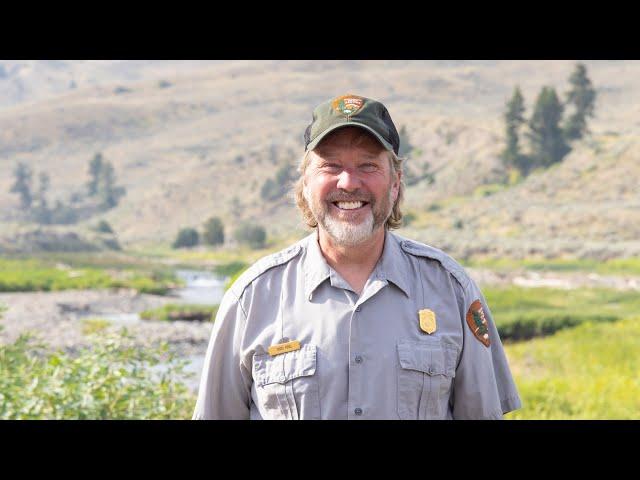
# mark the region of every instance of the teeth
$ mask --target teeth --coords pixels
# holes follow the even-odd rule
[[[341,209],[348,210],[360,208],[362,205],[363,207],[363,202],[359,201],[355,202],[337,202],[337,206]]]

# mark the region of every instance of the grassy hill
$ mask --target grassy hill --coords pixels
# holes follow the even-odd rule
[[[36,62],[17,70],[15,63],[0,61],[0,91],[6,95],[0,111],[0,246],[33,227],[19,222],[17,197],[9,192],[12,168],[18,160],[28,163],[36,173],[46,170],[51,176],[50,204],[81,190],[87,179],[88,162],[97,151],[115,166],[118,181],[128,190],[118,207],[78,226],[54,228],[82,232],[102,218],[113,226],[123,247],[168,245],[182,226],[199,227],[210,215],[220,216],[229,230],[243,218],[263,223],[272,238],[296,237],[305,233],[290,199],[263,202],[259,189],[284,163],[295,164],[303,152],[302,136],[315,104],[348,91],[378,99],[387,105],[398,127],[405,124],[416,151],[407,166],[418,173],[426,162],[437,171],[436,184],[419,183],[408,189],[404,208],[418,218],[402,232],[462,256],[479,255],[613,257],[640,254],[639,237],[638,145],[640,62],[585,61],[597,93],[596,117],[591,123],[592,136],[578,144],[565,162],[505,190],[495,185],[503,174],[498,155],[503,146],[502,110],[516,83],[523,91],[528,116],[539,88],[551,84],[563,96],[575,61],[269,61],[177,62]],[[76,83],[74,88],[63,87],[70,77]],[[18,74],[23,89],[16,87]]]

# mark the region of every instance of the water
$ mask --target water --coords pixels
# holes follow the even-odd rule
[[[186,283],[185,288],[172,290],[171,294],[176,296],[181,299],[181,303],[186,303],[206,305],[218,305],[220,302],[224,293],[224,288],[226,279],[210,272],[191,270],[177,270],[175,275]]]
[[[169,295],[176,298],[175,304],[194,304],[214,306],[219,304],[224,293],[224,286],[227,279],[206,271],[188,270],[177,270],[175,275],[186,283],[184,288],[170,290]],[[193,392],[197,391],[204,362],[204,354],[200,355],[190,355],[185,358],[188,362],[184,368],[184,372],[191,372],[195,374],[185,383]],[[102,314],[92,313],[90,317],[99,317],[118,325],[126,326],[138,323],[142,320],[138,313],[106,313]],[[165,363],[152,368],[159,375],[169,367]]]
[[[175,275],[186,283],[185,287],[177,289],[171,289],[167,295],[177,300],[171,303],[183,304],[194,304],[212,306],[218,305],[220,302],[224,293],[224,287],[227,279],[206,271],[188,270],[178,270]],[[112,322],[113,324],[126,326],[138,323],[141,319],[138,313],[98,313],[94,312],[83,316],[92,317],[98,317]]]

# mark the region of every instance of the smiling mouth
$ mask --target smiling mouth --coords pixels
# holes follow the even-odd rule
[[[369,204],[367,203],[369,202],[359,201],[339,201],[335,202],[332,202],[334,206],[341,210],[355,210],[363,207]]]

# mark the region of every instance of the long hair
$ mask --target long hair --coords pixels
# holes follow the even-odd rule
[[[316,228],[318,224],[307,202],[303,192],[303,178],[309,163],[309,151],[304,156],[298,167],[298,171],[300,175],[294,186],[294,196],[296,204],[300,211],[307,226],[311,228]],[[385,229],[398,229],[402,224],[402,219],[403,215],[400,206],[403,197],[405,185],[402,174],[397,197],[394,203],[391,214],[385,223]],[[395,173],[402,173],[404,159],[398,156],[392,151],[387,151],[391,167]]]

